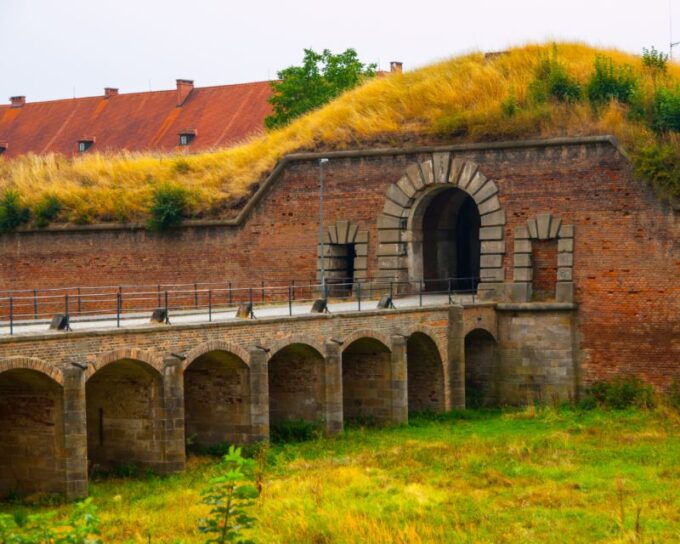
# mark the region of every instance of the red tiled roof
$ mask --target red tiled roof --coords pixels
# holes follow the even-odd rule
[[[134,151],[174,151],[178,149],[179,134],[187,129],[195,131],[196,135],[188,147],[189,152],[231,145],[263,130],[263,119],[272,112],[268,102],[271,92],[270,83],[260,82],[199,88],[193,88],[182,104],[178,106],[178,90],[157,91],[28,103],[20,107],[0,104],[0,142],[7,147],[2,156],[11,157],[30,152],[40,154],[55,152],[70,155],[77,154],[78,140],[95,140],[92,149],[100,152],[125,150]]]

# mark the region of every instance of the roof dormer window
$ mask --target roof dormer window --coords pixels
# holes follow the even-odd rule
[[[82,140],[78,140],[78,151],[79,153],[83,153],[87,151],[91,148],[94,143],[94,139],[80,139]]]
[[[186,146],[190,145],[196,136],[197,132],[195,129],[190,128],[182,130],[179,134],[179,146]]]

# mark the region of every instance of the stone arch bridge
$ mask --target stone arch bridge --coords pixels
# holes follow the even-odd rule
[[[503,307],[492,303],[479,303],[465,308],[453,305],[193,324],[145,326],[132,329],[23,335],[0,339],[0,495],[52,491],[73,498],[87,495],[88,472],[129,463],[165,474],[184,469],[186,445],[207,446],[222,442],[243,443],[268,439],[270,427],[288,420],[316,421],[329,433],[339,432],[348,419],[369,419],[381,423],[404,423],[410,412],[442,410],[465,407],[466,385],[487,384],[490,375],[504,375],[499,369],[503,359],[520,356],[512,348],[513,321],[521,327],[539,313],[553,334],[563,339],[566,364],[554,366],[545,383],[562,384],[562,392],[570,395],[574,387],[570,346],[571,307],[554,305],[541,308]],[[506,400],[508,388],[496,386],[483,389],[486,400]],[[530,386],[512,377],[507,380],[518,391]],[[554,353],[555,337],[546,339]],[[466,373],[466,356],[472,369]]]

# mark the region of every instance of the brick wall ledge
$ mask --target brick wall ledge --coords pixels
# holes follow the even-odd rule
[[[500,303],[496,304],[496,309],[499,311],[523,311],[530,312],[553,311],[571,311],[577,309],[577,304],[571,303],[541,302],[528,302],[526,303]]]
[[[9,344],[68,338],[87,338],[145,333],[166,332],[171,329],[176,330],[194,330],[203,328],[251,326],[255,324],[272,324],[285,322],[290,320],[305,321],[324,319],[351,318],[387,315],[443,311],[447,311],[452,308],[463,308],[455,304],[445,304],[420,307],[413,307],[400,309],[368,310],[321,314],[308,314],[293,316],[280,316],[257,319],[235,319],[227,321],[217,321],[201,323],[160,325],[145,325],[136,327],[64,332],[60,331],[55,331],[40,333],[26,333],[0,337],[0,344]],[[255,311],[257,316],[257,307]]]
[[[565,137],[546,139],[536,139],[483,143],[468,143],[438,146],[404,147],[301,153],[292,153],[283,157],[251,197],[235,218],[231,219],[199,220],[185,220],[179,228],[239,227],[272,186],[285,166],[290,162],[315,160],[321,158],[355,158],[409,154],[443,152],[495,150],[591,144],[610,144],[625,156],[615,137],[611,135],[575,137]],[[16,233],[45,233],[144,230],[148,227],[142,223],[102,223],[90,225],[57,225],[44,228],[18,228]]]

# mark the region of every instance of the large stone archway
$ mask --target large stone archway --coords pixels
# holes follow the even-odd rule
[[[445,190],[456,189],[461,196],[461,204],[468,196],[474,204],[479,217],[479,291],[500,291],[500,285],[505,279],[503,260],[505,245],[503,228],[506,218],[498,197],[498,186],[481,172],[477,164],[471,160],[455,157],[449,152],[436,152],[430,158],[411,164],[406,170],[404,176],[388,188],[382,213],[378,219],[378,276],[399,281],[421,282],[424,278],[425,272],[423,264],[425,249],[423,229],[423,221],[428,207],[435,198]]]

